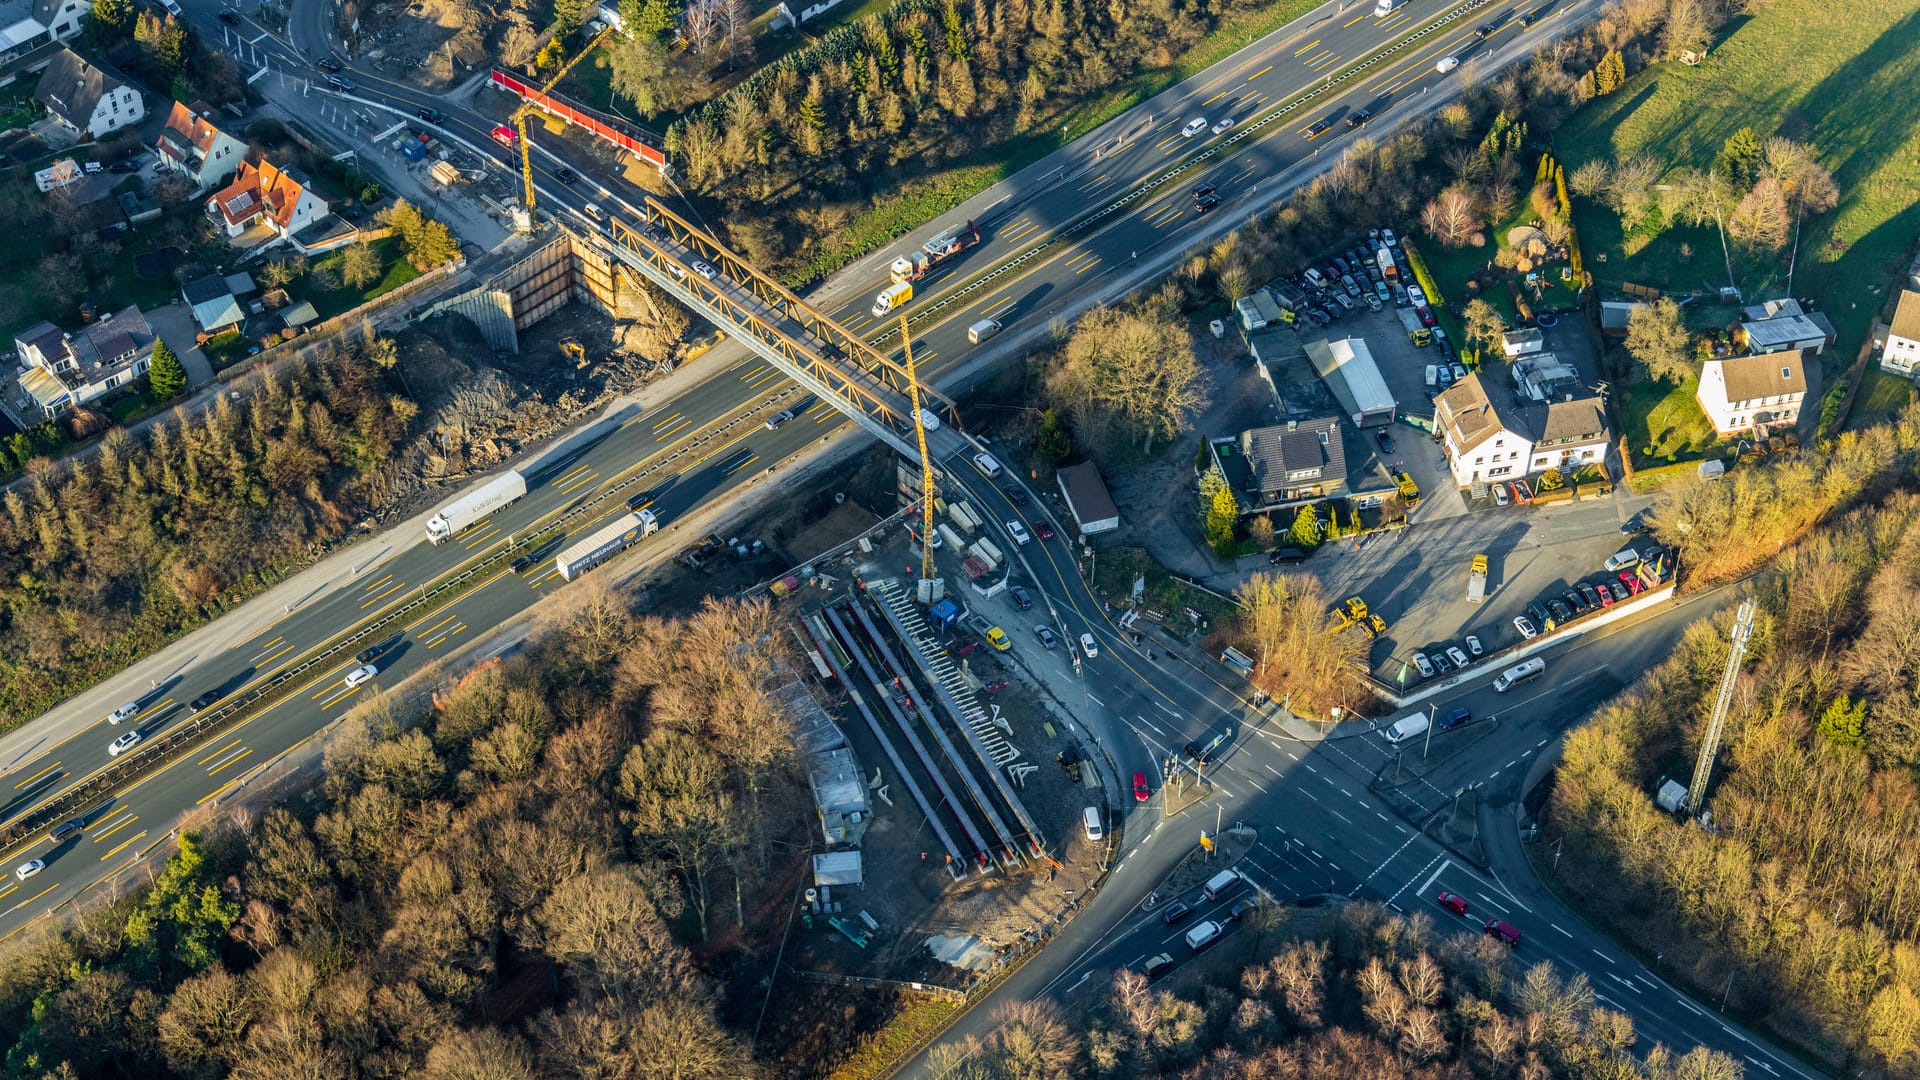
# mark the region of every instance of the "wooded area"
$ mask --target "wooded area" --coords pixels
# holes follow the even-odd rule
[[[156,648],[279,577],[388,499],[392,459],[418,407],[392,391],[382,370],[356,353],[332,355],[264,375],[251,395],[237,403],[225,394],[200,415],[179,410],[156,422],[143,440],[116,429],[94,454],[54,466],[41,459],[0,501],[0,727],[11,727]]]
[[[1705,581],[1728,579],[1770,557],[1777,561],[1753,582],[1762,608],[1729,718],[1716,783],[1707,803],[1715,830],[1676,821],[1656,808],[1650,795],[1663,776],[1688,781],[1727,652],[1723,625],[1696,625],[1668,661],[1570,737],[1544,821],[1550,839],[1565,839],[1558,874],[1575,893],[1607,898],[1588,910],[1646,951],[1664,953],[1663,971],[1772,1026],[1851,1075],[1913,1076],[1920,1068],[1920,799],[1920,663],[1920,497],[1910,486],[1920,455],[1920,415],[1910,409],[1897,424],[1844,435],[1831,450],[1734,470],[1719,484],[1685,484],[1657,508],[1660,535],[1681,540],[1683,572]]]
[[[1377,904],[1344,904],[1326,937],[1294,937],[1275,944],[1246,926],[1168,979],[1174,988],[1157,987],[1137,972],[1121,971],[1086,1015],[1067,1016],[1052,1002],[1017,1002],[1002,1008],[989,1038],[936,1048],[930,1064],[946,1080],[1033,1080],[1087,1077],[1178,1077],[1190,1080],[1339,1080],[1368,1077],[1420,1080],[1591,1078],[1598,1080],[1735,1080],[1742,1074],[1736,1061],[1703,1049],[1660,1048],[1636,1062],[1632,1018],[1599,1005],[1584,975],[1563,978],[1545,961],[1520,971],[1506,946],[1482,934],[1442,932],[1424,913],[1404,918]]]
[[[761,970],[738,961],[743,939],[777,935],[789,889],[794,855],[773,859],[773,841],[795,839],[808,825],[789,727],[758,687],[779,646],[765,605],[712,605],[686,620],[635,619],[606,588],[585,587],[543,618],[548,635],[530,654],[472,678],[417,726],[386,697],[359,706],[326,752],[324,781],[315,792],[200,842],[189,837],[149,891],[79,915],[67,931],[16,944],[0,973],[0,1031],[8,1032],[7,1077],[406,1077],[516,1080],[535,1076],[745,1078],[761,1071],[717,1014],[724,988],[708,971],[733,964],[757,1006]],[[708,922],[725,925],[730,941],[690,947]],[[707,919],[710,898],[722,896],[727,917]]]

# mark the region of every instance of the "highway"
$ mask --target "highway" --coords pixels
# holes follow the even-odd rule
[[[1268,111],[1433,22],[1444,8],[1419,1],[1380,21],[1363,9],[1281,30],[841,275],[816,294],[840,320],[884,344],[890,327],[867,312],[890,259],[946,226],[972,218],[984,242],[919,287],[912,303],[917,358],[950,383],[969,358],[964,328],[983,316],[1028,329],[1113,296],[1120,285],[1261,208],[1331,162],[1358,132],[1387,128],[1439,103],[1463,72],[1436,73],[1440,56],[1511,58],[1591,14],[1598,5],[1491,0],[1283,116],[1260,123]],[[839,412],[803,397],[779,371],[730,344],[702,359],[712,377],[535,474],[529,496],[443,546],[394,533],[367,543],[368,561],[301,602],[276,623],[150,687],[116,681],[41,719],[3,764],[10,788],[0,818],[10,821],[104,766],[110,740],[135,729],[149,740],[181,723],[188,699],[217,688],[229,696],[293,665],[466,565],[571,513],[565,534],[578,536],[642,498],[667,524],[729,496],[753,477],[848,425]],[[1270,731],[1237,731],[1217,774],[1223,814],[1263,826],[1249,875],[1280,897],[1314,891],[1371,897],[1414,911],[1443,887],[1523,927],[1522,958],[1547,957],[1590,975],[1598,992],[1635,1017],[1641,1035],[1684,1046],[1697,1041],[1748,1055],[1764,1071],[1809,1075],[1730,1028],[1695,1018],[1634,961],[1559,908],[1516,866],[1504,881],[1468,868],[1418,832],[1369,786],[1385,755],[1372,738],[1297,745]],[[351,649],[277,701],[91,809],[78,835],[10,850],[10,863],[45,858],[49,868],[0,892],[0,935],[10,935],[162,839],[175,822],[346,712],[374,687],[401,679],[519,615],[558,585],[549,556],[563,544],[557,534],[522,573],[503,566],[408,618],[367,687],[344,687]],[[1088,721],[1123,771],[1148,770],[1172,749],[1247,715],[1239,690],[1219,670],[1148,661],[1129,647],[1086,591],[1061,540],[1038,542],[1020,553],[1069,639],[1086,630],[1102,638],[1101,656],[1084,661]],[[1097,983],[1099,974],[1162,949],[1171,931],[1136,907],[1160,872],[1194,841],[1187,826],[1128,829],[1128,860],[1088,911],[1003,991],[1015,995]],[[1398,795],[1418,807],[1447,797],[1455,776],[1504,776],[1611,689],[1602,662],[1555,658],[1551,687],[1565,707],[1485,722],[1497,730]],[[446,128],[516,167],[485,135],[496,120],[354,70],[355,94],[408,113],[424,105],[442,110]],[[295,4],[292,45],[265,38],[279,63],[302,68],[326,43],[316,0]],[[1042,510],[1016,507],[975,472],[967,481],[992,518],[1033,520]],[[539,157],[546,201],[576,208],[587,196],[560,186]],[[1224,202],[1204,216],[1188,193],[1197,184],[1216,186]],[[137,693],[141,713],[117,726],[100,717]],[[600,188],[631,205],[641,192],[606,178]],[[1138,134],[1094,160],[1091,149],[1128,130]],[[763,419],[787,407],[801,415],[774,430]],[[1341,122],[1363,108],[1376,116],[1364,129]],[[1678,634],[1683,618],[1661,619],[1657,633]],[[946,466],[963,477],[972,467],[957,454]],[[1321,118],[1335,123],[1316,139],[1305,134]],[[1202,116],[1209,130],[1189,137],[1182,130]],[[659,555],[690,538],[653,541]],[[956,1031],[987,1022],[984,1007]]]

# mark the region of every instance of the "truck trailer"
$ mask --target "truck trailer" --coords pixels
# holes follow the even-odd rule
[[[470,490],[442,507],[426,524],[426,536],[430,543],[439,544],[524,496],[528,489],[525,477],[517,471],[510,471]]]
[[[973,221],[967,221],[964,225],[949,228],[927,242],[919,249],[895,258],[890,265],[890,278],[896,283],[918,281],[943,263],[980,242],[980,232]]]
[[[562,551],[555,560],[556,569],[563,579],[570,580],[626,549],[633,543],[659,530],[657,519],[649,510],[643,509],[622,516]]]

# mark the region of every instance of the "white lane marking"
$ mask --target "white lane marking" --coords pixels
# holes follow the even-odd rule
[[[1447,868],[1451,866],[1451,860],[1444,860],[1418,888],[1417,893],[1424,896],[1429,889]]]
[[[1154,704],[1176,720],[1184,720],[1185,718],[1180,714],[1169,708],[1163,703],[1155,700]]]
[[[1095,704],[1105,708],[1105,702],[1089,693],[1085,696]]]
[[[1551,928],[1560,933],[1567,938],[1572,939],[1573,935],[1561,928],[1556,924],[1550,924]]]
[[[1601,959],[1610,964],[1614,962],[1611,957],[1608,956],[1596,948],[1590,949],[1595,955],[1600,957]]]
[[[1276,776],[1283,776],[1280,772],[1269,764],[1264,767]]]
[[[1622,977],[1614,973],[1609,973],[1610,977],[1619,982],[1637,995],[1641,993],[1640,988],[1630,980]]]
[[[1351,826],[1353,822],[1337,811],[1329,810],[1328,813]]]
[[[1302,762],[1302,766],[1310,772],[1318,776],[1318,770],[1309,763]]]

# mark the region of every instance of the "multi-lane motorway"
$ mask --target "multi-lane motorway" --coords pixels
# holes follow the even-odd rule
[[[970,357],[964,328],[989,316],[1017,331],[1101,301],[1330,164],[1354,134],[1398,124],[1446,99],[1462,75],[1434,70],[1441,56],[1502,62],[1589,16],[1596,5],[1489,0],[1446,22],[1447,6],[1419,0],[1383,20],[1329,6],[1184,83],[838,277],[815,295],[841,320],[883,342],[889,328],[867,312],[890,258],[957,220],[978,222],[984,242],[919,286],[911,304],[918,359],[950,377]],[[667,523],[728,496],[754,475],[847,425],[837,412],[801,397],[784,376],[734,345],[704,358],[712,377],[650,411],[630,416],[584,451],[541,463],[528,496],[447,545],[428,546],[410,532],[368,541],[366,561],[340,573],[273,623],[161,680],[113,680],[5,741],[6,821],[73,785],[107,762],[107,743],[130,730],[152,738],[180,723],[188,700],[215,688],[231,695],[292,665],[463,566],[568,514],[567,535],[579,535],[641,497]],[[1539,893],[1459,866],[1367,790],[1382,749],[1371,740],[1295,745],[1267,730],[1236,739],[1218,774],[1226,812],[1252,822],[1294,822],[1265,832],[1248,870],[1280,893],[1326,891],[1375,897],[1409,909],[1443,887],[1527,930],[1525,948],[1591,974],[1601,993],[1640,1020],[1642,1033],[1675,1044],[1716,1043],[1715,1026],[1666,1005],[1672,994]],[[11,862],[42,857],[49,868],[0,892],[0,934],[10,934],[163,837],[175,821],[348,710],[371,689],[342,685],[351,652],[303,677],[303,686],[91,810],[79,834],[10,851]],[[1063,630],[1103,636],[1085,693],[1096,732],[1123,768],[1148,768],[1170,749],[1246,708],[1219,672],[1148,661],[1129,649],[1085,590],[1066,550],[1054,540],[1023,554]],[[1007,988],[1010,994],[1069,988],[1159,947],[1167,932],[1135,907],[1155,873],[1192,842],[1179,828],[1130,828],[1130,858],[1089,911]],[[550,569],[558,535],[520,573],[503,566],[408,618],[370,687],[392,682],[518,615],[559,584]],[[513,167],[485,135],[496,119],[354,70],[355,96],[409,115],[423,105],[447,114],[443,127]],[[304,73],[329,44],[320,0],[295,4],[290,43],[263,34],[255,43],[275,63]],[[1529,755],[1566,714],[1536,732],[1511,713],[1476,750]],[[1553,683],[1564,702],[1605,691],[1561,661]],[[1035,518],[975,474],[976,495],[1001,518]],[[540,157],[543,201],[577,208],[586,198],[559,185]],[[617,203],[637,204],[641,193],[614,177],[598,184]],[[1204,215],[1188,192],[1198,184],[1214,186],[1224,201]],[[101,719],[112,707],[138,696],[140,714],[115,726]],[[1447,792],[1445,772],[1410,786],[1415,800]],[[1331,80],[1333,87],[1274,119],[1266,115]],[[1784,1060],[1752,1047],[1757,1068],[1794,1071]],[[774,429],[762,421],[789,406],[801,415]],[[1349,128],[1343,120],[1360,109],[1375,115],[1368,127]],[[1322,118],[1334,124],[1314,139],[1306,133]]]

